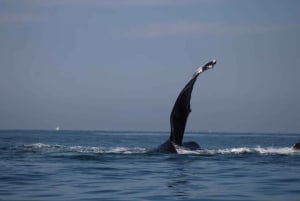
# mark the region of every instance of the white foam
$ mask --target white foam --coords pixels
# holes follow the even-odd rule
[[[237,154],[235,155],[244,154],[253,154],[272,155],[287,155],[296,154],[300,153],[299,151],[295,150],[290,147],[256,147],[252,148],[246,147],[237,147],[235,148],[215,149],[194,150],[196,151],[187,150],[182,148],[177,149],[179,155],[180,154],[197,154],[204,155],[231,154]]]
[[[134,147],[133,148],[129,147],[108,147],[110,148],[102,147],[92,147],[76,146],[72,146],[68,148],[70,149],[68,150],[73,151],[81,153],[112,153],[129,154],[140,153],[144,153],[146,152],[146,148]]]
[[[261,154],[280,154],[287,155],[296,153],[300,153],[298,151],[290,147],[283,147],[279,148],[271,147],[264,148],[260,147],[256,147],[258,148],[253,149],[257,152]]]
[[[86,153],[107,154],[111,153],[120,154],[133,154],[146,153],[149,149],[141,147],[105,147],[83,146],[68,146],[56,144],[53,145],[41,143],[33,143],[35,144],[24,145],[17,147],[26,150],[36,151],[55,152],[71,152]],[[214,149],[192,150],[186,149],[183,147],[176,147],[178,154],[186,154],[209,155],[218,155],[233,154],[237,155],[242,154],[250,154],[273,155],[285,155],[300,154],[300,151],[293,149],[290,147],[263,147],[257,146],[259,147],[237,147],[221,149]]]
[[[25,145],[23,146],[26,148],[35,148],[39,149],[43,148],[47,148],[51,147],[51,145],[40,143],[33,143],[35,144]]]

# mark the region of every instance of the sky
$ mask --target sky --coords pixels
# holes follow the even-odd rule
[[[213,59],[218,60],[215,68],[200,75],[194,87],[191,104],[192,110],[186,127],[186,131],[248,132],[300,133],[300,0],[253,0],[249,1],[237,0],[6,0],[0,0],[0,129],[55,129],[58,125],[62,129],[87,130],[169,131],[169,117],[174,103],[179,93],[198,67]]]

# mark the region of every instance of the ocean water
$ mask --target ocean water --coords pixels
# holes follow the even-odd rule
[[[155,147],[168,138],[168,133],[160,132],[115,132],[93,131],[43,131],[15,130],[6,131],[2,130],[0,134],[0,200],[6,201],[15,200],[41,200],[45,201],[52,200],[126,200],[130,201],[141,200],[228,200],[279,200],[300,201],[300,151],[291,150],[291,145],[300,140],[300,134],[220,133],[185,133],[185,140],[194,140],[200,143],[203,149],[199,151],[180,150],[178,154],[149,153],[148,150]]]

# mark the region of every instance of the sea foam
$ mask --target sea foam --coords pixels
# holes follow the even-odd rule
[[[177,149],[178,153],[181,154],[193,154],[212,155],[223,154],[221,155],[229,154],[233,155],[248,154],[252,154],[271,155],[283,155],[300,154],[300,152],[291,148],[292,147],[256,147],[252,148],[248,147],[235,147],[235,148],[215,149],[209,149],[197,150],[193,151],[181,148]]]
[[[19,150],[27,151],[54,152],[69,152],[86,153],[103,154],[107,154],[111,153],[116,154],[140,154],[148,152],[149,148],[139,147],[123,147],[119,146],[115,147],[105,147],[83,146],[70,146],[55,144],[33,143],[35,144],[29,144],[16,147]],[[177,150],[178,154],[211,155],[223,155],[227,154],[232,155],[249,154],[272,155],[285,155],[300,154],[300,152],[289,147],[263,147],[257,146],[259,147],[238,147],[219,149],[211,149],[193,150],[189,150],[182,147],[178,147]]]

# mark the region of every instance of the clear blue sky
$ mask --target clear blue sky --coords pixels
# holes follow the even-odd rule
[[[215,57],[218,62],[214,69],[202,74],[195,85],[192,97],[192,111],[187,126],[187,130],[197,131],[260,132],[300,132],[300,0],[254,0],[248,1],[234,0],[62,0],[0,0],[0,129],[53,129],[57,126],[67,129],[147,130],[169,130],[169,115],[179,92],[198,67]]]

